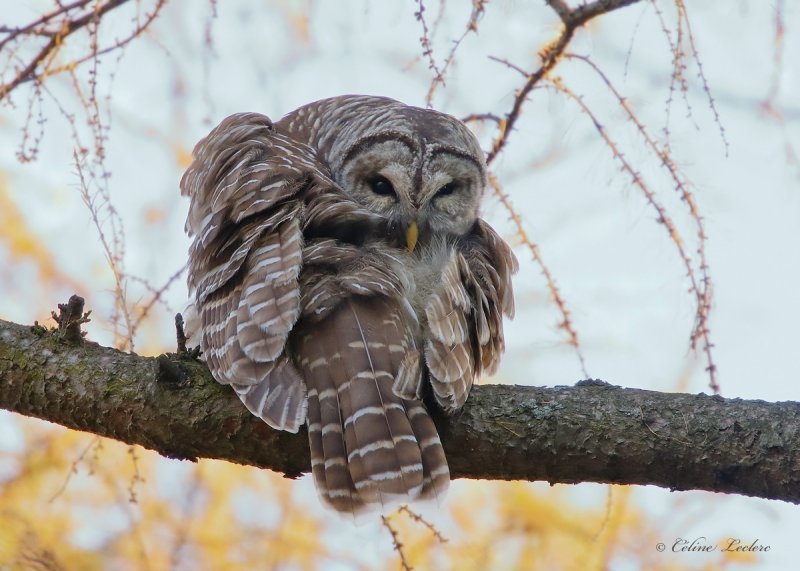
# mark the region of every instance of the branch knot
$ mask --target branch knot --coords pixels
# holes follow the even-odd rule
[[[89,318],[91,310],[84,313],[84,309],[85,299],[77,295],[72,295],[66,304],[58,304],[59,313],[57,316],[54,311],[50,313],[53,319],[58,325],[58,333],[61,339],[70,344],[77,345],[81,344],[87,332],[81,331],[80,325],[91,321]]]

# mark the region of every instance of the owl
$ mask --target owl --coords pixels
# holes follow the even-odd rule
[[[440,498],[449,484],[449,470],[440,439],[425,403],[451,413],[462,407],[477,376],[495,371],[504,346],[502,315],[514,316],[511,277],[518,265],[510,248],[478,214],[486,182],[486,164],[477,140],[464,124],[448,115],[381,97],[347,95],[309,103],[275,122],[258,113],[239,113],[225,119],[194,147],[192,163],[181,180],[181,193],[191,199],[186,229],[193,240],[189,251],[188,282],[201,350],[215,380],[232,387],[249,411],[277,429],[295,432],[306,422],[313,478],[322,500],[340,512],[356,514],[408,500]]]

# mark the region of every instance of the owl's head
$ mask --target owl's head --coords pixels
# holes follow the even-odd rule
[[[451,116],[432,110],[408,106],[387,98],[364,96],[343,96],[316,103],[307,113],[306,121],[314,119],[315,129],[310,134],[317,151],[329,166],[334,180],[354,200],[387,220],[389,227],[399,229],[416,228],[421,243],[435,236],[460,236],[468,232],[476,220],[480,201],[486,182],[484,157],[477,140],[463,123]]]

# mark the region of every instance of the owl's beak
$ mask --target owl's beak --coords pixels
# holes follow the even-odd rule
[[[418,226],[416,222],[411,222],[406,231],[406,244],[409,251],[413,252],[416,246],[419,235],[419,231]]]

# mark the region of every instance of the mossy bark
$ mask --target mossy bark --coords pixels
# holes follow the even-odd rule
[[[576,386],[548,388],[492,385],[474,387],[466,406],[453,417],[435,416],[454,478],[544,480],[553,483],[593,482],[655,485],[675,490],[695,489],[740,494],[800,503],[800,402],[772,403],[698,395],[665,393],[616,387],[600,381],[581,381]],[[76,346],[49,332],[0,320],[0,408],[149,448],[174,459],[215,458],[267,468],[295,478],[310,469],[308,447],[304,431],[296,435],[276,431],[249,414],[229,388],[216,384],[203,363],[170,355],[151,359],[86,342]]]

